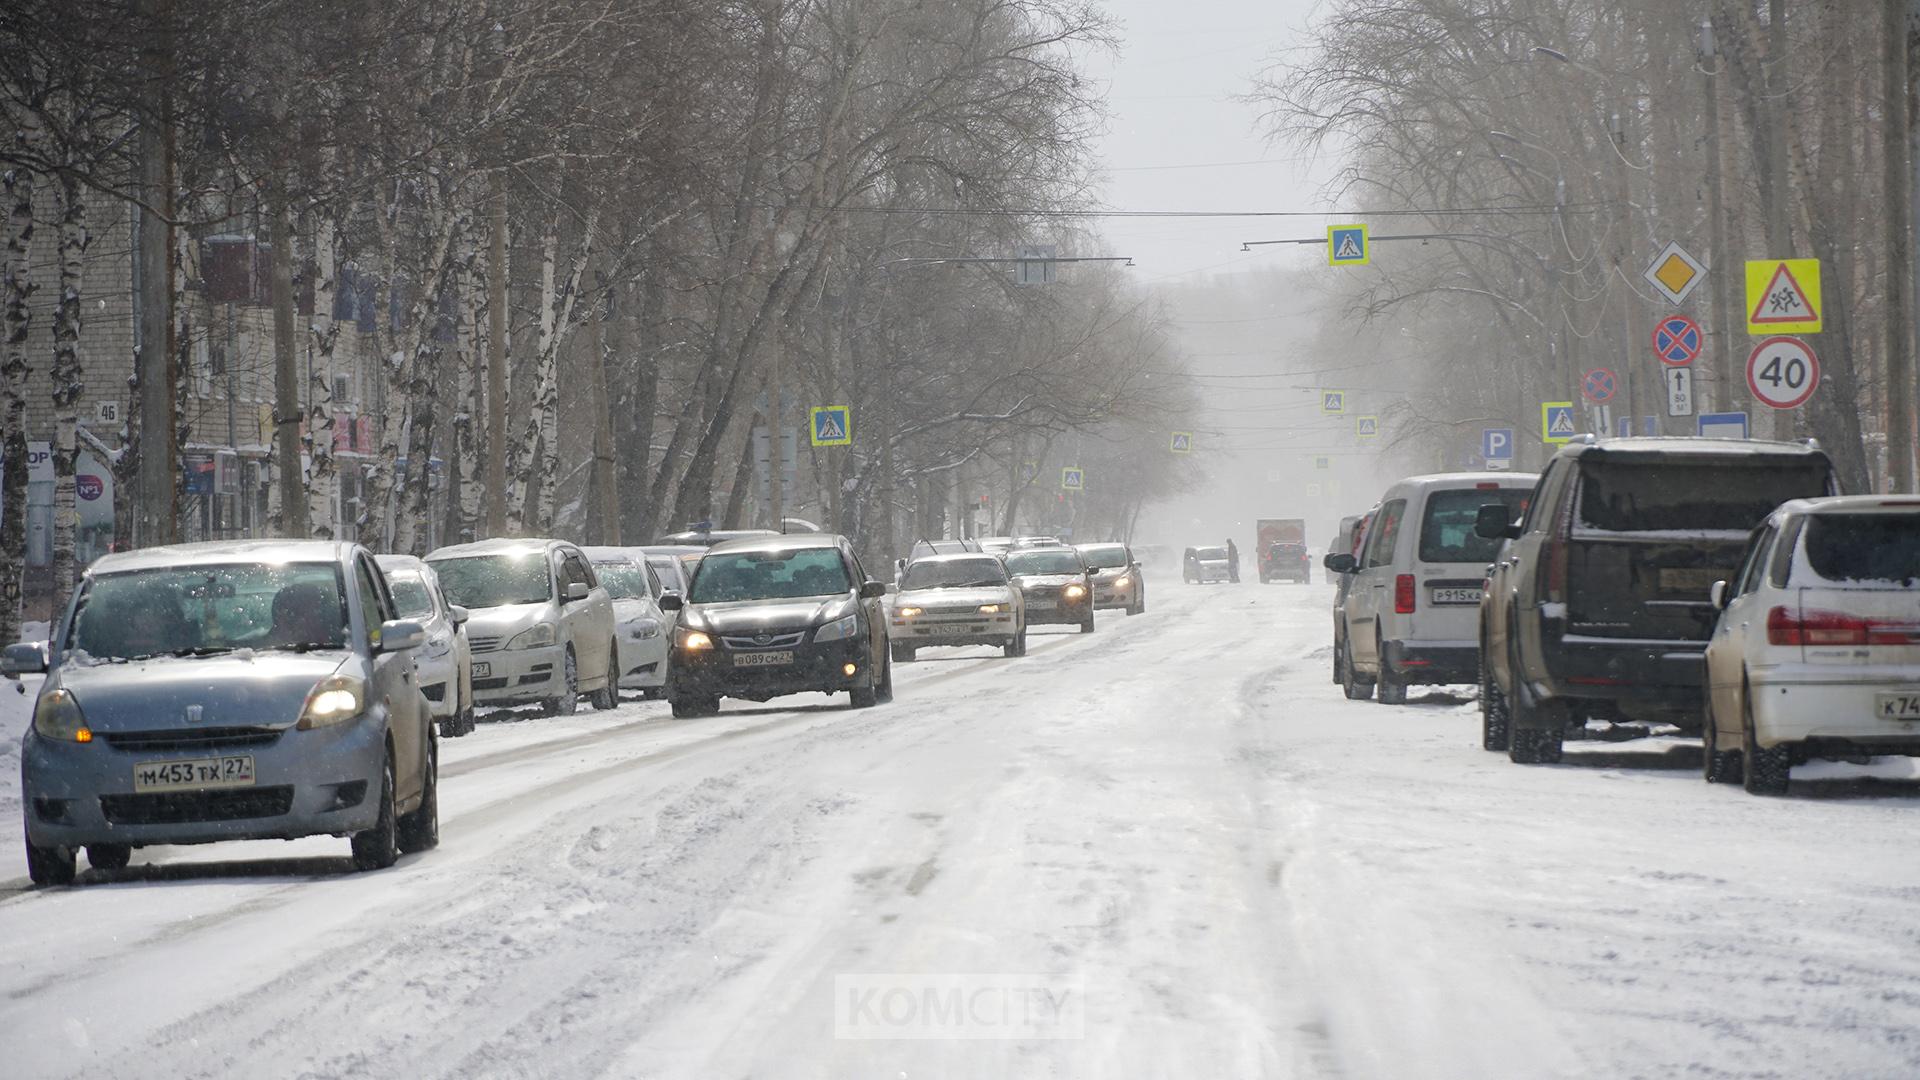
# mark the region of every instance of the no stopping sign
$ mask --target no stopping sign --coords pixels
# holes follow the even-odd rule
[[[1750,353],[1746,366],[1746,380],[1755,398],[1765,405],[1777,409],[1790,409],[1800,406],[1812,396],[1820,380],[1819,362],[1812,349],[1803,341],[1795,337],[1777,336],[1763,340]]]

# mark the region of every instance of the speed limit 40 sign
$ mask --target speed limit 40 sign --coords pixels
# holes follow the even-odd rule
[[[1820,380],[1819,362],[1811,347],[1797,337],[1777,336],[1763,340],[1751,352],[1746,365],[1746,380],[1755,398],[1767,406],[1777,409],[1792,409],[1804,403],[1812,396]]]

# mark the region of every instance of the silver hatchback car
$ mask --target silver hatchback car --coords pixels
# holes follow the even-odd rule
[[[332,834],[350,837],[355,866],[367,870],[391,865],[400,853],[433,847],[438,840],[436,747],[428,704],[417,686],[411,654],[425,636],[418,622],[398,619],[386,582],[370,553],[356,545],[313,540],[190,544],[106,555],[90,567],[48,645],[10,645],[0,666],[13,673],[47,672],[22,749],[22,802],[30,877],[39,885],[71,882],[80,846],[94,868],[121,869],[138,846]]]

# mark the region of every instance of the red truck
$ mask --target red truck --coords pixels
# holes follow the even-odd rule
[[[1304,519],[1259,519],[1256,523],[1256,552],[1259,578],[1262,583],[1282,580],[1310,583],[1310,562],[1306,541],[1306,523]]]

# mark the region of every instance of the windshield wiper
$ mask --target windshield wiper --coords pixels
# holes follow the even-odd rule
[[[276,645],[271,647],[276,651],[289,651],[297,653],[303,653],[319,649],[335,649],[343,647],[332,642],[314,641],[304,641]]]

